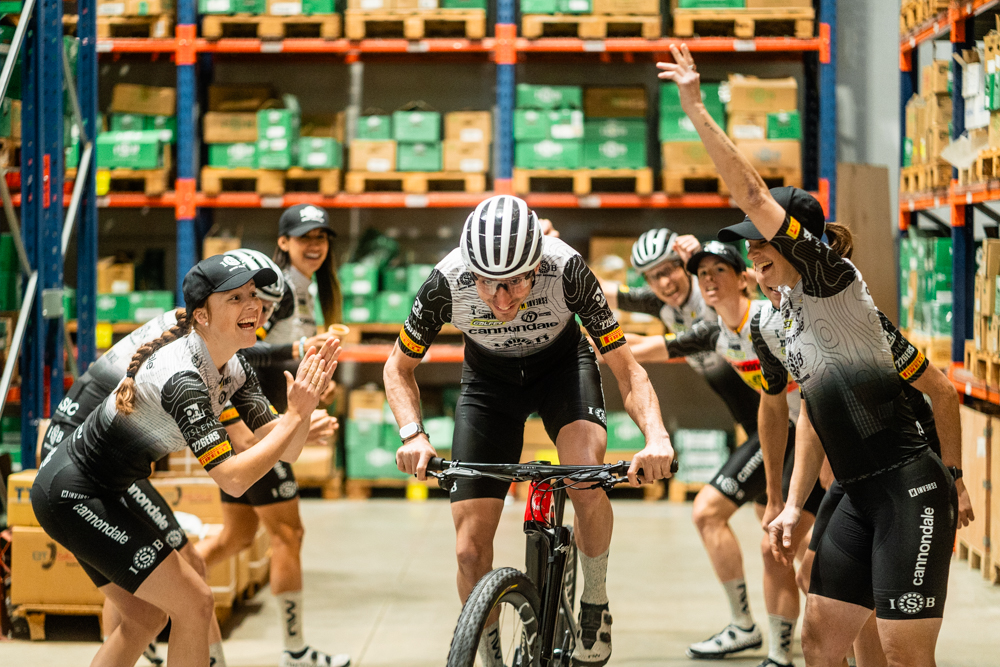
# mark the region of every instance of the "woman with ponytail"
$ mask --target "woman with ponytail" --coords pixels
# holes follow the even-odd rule
[[[241,494],[280,460],[296,458],[309,429],[309,417],[336,366],[338,343],[329,340],[318,352],[310,348],[295,378],[286,376],[289,413],[278,419],[260,389],[253,371],[238,351],[253,345],[261,308],[255,285],[267,286],[277,278],[270,268],[253,270],[234,258],[216,255],[201,262],[186,275],[183,287],[186,305],[183,324],[140,346],[130,360],[124,381],[61,445],[51,450],[41,465],[30,496],[38,522],[50,536],[75,554],[83,569],[118,610],[122,620],[100,648],[92,664],[134,664],[169,617],[172,624],[170,643],[171,664],[184,667],[224,664],[217,627],[212,622],[214,603],[210,588],[161,531],[160,520],[134,492],[136,481],[147,478],[152,462],[189,446],[211,477],[228,493]],[[259,440],[252,448],[236,453],[218,417],[229,400]],[[141,510],[125,500],[131,495]]]

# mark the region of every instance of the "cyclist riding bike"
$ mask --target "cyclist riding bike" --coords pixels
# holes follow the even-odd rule
[[[882,646],[895,665],[932,666],[947,593],[947,580],[956,527],[972,518],[971,507],[960,507],[956,486],[961,487],[961,450],[959,438],[942,438],[942,458],[932,452],[905,393],[874,303],[859,271],[810,231],[823,219],[822,207],[808,193],[793,187],[770,193],[760,176],[708,114],[700,98],[699,77],[687,47],[671,49],[675,63],[658,63],[662,77],[677,82],[682,103],[737,204],[746,212],[749,220],[719,232],[723,240],[747,239],[748,254],[766,284],[781,291],[782,337],[788,369],[799,385],[822,447],[804,446],[799,449],[787,504],[769,527],[772,549],[783,560],[791,559],[791,535],[799,521],[804,495],[816,479],[824,451],[845,492],[818,546],[803,627],[803,649],[808,665],[838,665],[874,608]],[[787,376],[785,367],[760,357],[768,385]]]
[[[646,437],[646,447],[634,457],[627,476],[633,485],[668,477],[674,455],[649,378],[632,356],[597,281],[581,256],[559,239],[543,235],[536,215],[520,198],[500,194],[481,202],[466,220],[459,246],[439,263],[419,291],[384,371],[386,393],[403,441],[396,455],[399,469],[424,480],[428,461],[437,453],[421,427],[419,392],[413,373],[444,323],[450,322],[465,334],[465,353],[462,388],[456,408],[452,457],[478,463],[516,463],[520,460],[525,419],[538,411],[564,465],[603,464],[607,441],[605,410],[599,370],[592,350],[583,337],[573,315],[578,315],[617,379],[626,409]],[[611,617],[606,589],[606,573],[613,515],[607,495],[569,490],[575,510],[576,535],[584,577],[579,630],[573,660],[576,665],[604,665],[611,656]],[[509,484],[494,479],[456,480],[449,490],[457,535],[458,589],[463,603],[481,576],[492,570],[492,544]],[[501,658],[488,647],[497,627],[495,620],[481,638],[480,653],[485,667],[495,667]]]

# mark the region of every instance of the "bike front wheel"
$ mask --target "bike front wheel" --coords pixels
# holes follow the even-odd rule
[[[457,624],[447,661],[447,667],[475,667],[480,641],[495,610],[499,620],[497,636],[486,637],[491,649],[491,664],[481,667],[496,667],[498,662],[505,667],[536,667],[539,663],[540,598],[536,588],[524,573],[513,568],[500,568],[490,572],[479,581],[467,600]]]

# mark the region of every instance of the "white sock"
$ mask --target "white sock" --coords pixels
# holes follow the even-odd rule
[[[209,647],[210,659],[210,667],[226,667],[226,663],[223,652],[222,641],[211,644]]]
[[[731,615],[732,623],[743,629],[749,629],[754,626],[754,622],[750,613],[749,605],[747,597],[745,580],[741,578],[728,581],[723,583],[729,602],[731,609]]]
[[[498,633],[499,627],[499,622],[495,622],[489,626],[483,631],[478,648],[478,651],[483,667],[503,667],[502,655]]]
[[[589,557],[578,549],[579,559],[583,570],[584,586],[580,602],[598,605],[605,605],[609,602],[606,589],[606,581],[609,550],[596,557]]]
[[[284,649],[291,652],[299,652],[306,647],[302,627],[302,590],[279,593],[275,594],[279,609],[279,622],[283,633]]]
[[[857,665],[856,658],[848,657],[847,659],[848,667],[857,667]]]
[[[770,628],[768,657],[774,661],[785,665],[792,664],[792,645],[796,619],[790,619],[779,615],[769,614],[769,628]]]

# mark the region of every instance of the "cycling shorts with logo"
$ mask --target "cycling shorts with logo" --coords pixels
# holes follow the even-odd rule
[[[170,553],[182,545],[183,531],[178,529],[179,536],[166,530],[167,521],[177,522],[167,507],[168,520],[138,509],[134,496],[129,503],[127,499],[137,488],[132,486],[124,494],[106,492],[82,473],[64,446],[57,448],[39,470],[31,491],[32,506],[39,523],[46,533],[74,554],[86,574],[98,588],[112,582],[132,594]]]
[[[452,456],[454,460],[482,463],[519,463],[523,444],[524,424],[530,414],[537,412],[542,419],[547,433],[554,443],[562,427],[579,420],[590,421],[606,429],[605,406],[600,373],[591,346],[581,337],[580,343],[544,376],[527,385],[513,385],[471,369],[468,364],[464,364],[460,395],[456,404]],[[504,498],[510,486],[509,482],[487,479],[455,480],[449,490],[452,502],[478,498]]]
[[[766,505],[767,501],[765,471],[758,433],[753,433],[744,444],[736,448],[713,478],[710,484],[739,507],[752,500],[761,505]],[[783,499],[787,499],[794,459],[794,445],[796,429],[795,424],[789,421],[788,440],[783,468],[782,485]],[[803,509],[812,514],[816,513],[823,498],[824,491],[817,481],[806,502]]]
[[[257,507],[288,501],[298,497],[298,487],[290,464],[280,461],[240,497],[234,497],[220,490],[222,503],[247,505]]]
[[[956,529],[957,495],[953,479],[936,455],[928,449],[901,466],[854,482],[843,483],[846,494],[835,510],[819,543],[812,571],[810,593],[874,609],[878,618],[894,620],[942,618],[946,599],[948,578]]]

